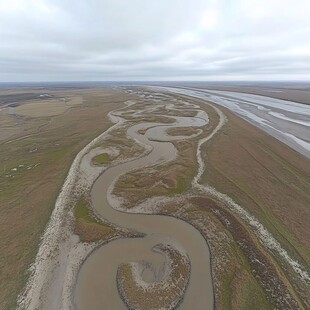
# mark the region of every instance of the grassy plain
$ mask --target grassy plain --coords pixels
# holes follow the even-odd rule
[[[57,91],[62,96],[80,96],[84,102],[59,115],[32,118],[13,115],[0,111],[0,124],[5,124],[5,134],[0,135],[0,158],[2,165],[0,173],[0,232],[2,236],[0,240],[0,309],[14,309],[17,295],[27,279],[27,268],[35,256],[41,235],[53,209],[55,200],[72,161],[81,148],[110,125],[106,112],[121,106],[124,101],[134,97],[123,92],[93,89]],[[229,122],[214,138],[203,147],[204,160],[207,166],[201,182],[210,184],[220,191],[227,194],[257,217],[280,242],[292,257],[297,258],[309,270],[310,258],[310,234],[308,226],[310,219],[310,166],[308,160],[278,141],[226,110]],[[304,285],[295,281],[292,272],[266,251],[249,228],[220,203],[199,196],[178,205],[174,203],[168,204],[159,212],[167,215],[179,217],[197,227],[207,240],[211,250],[217,309],[273,309],[288,289],[301,308],[310,308],[309,297]],[[175,162],[141,169],[121,177],[116,188],[118,194],[128,198],[128,208],[149,197],[161,195],[173,196],[190,190],[190,182],[197,169],[195,153],[198,137],[188,141],[174,142],[179,154]],[[76,231],[84,241],[91,242],[114,234],[114,227],[97,221],[90,212],[86,201],[81,200],[75,209]],[[118,147],[127,158],[142,155],[143,149],[127,138],[122,128],[111,133],[111,139],[102,142],[101,147]],[[132,121],[164,121],[168,123],[173,120],[156,115],[136,118],[127,117]],[[211,122],[202,136],[213,128],[218,119],[212,108],[207,108]],[[98,165],[109,161],[105,154],[98,158]],[[262,262],[265,267],[261,268],[257,261]],[[199,100],[194,100],[196,104],[204,104]]]
[[[40,100],[36,100],[20,105],[14,109],[15,113],[20,116],[34,117],[38,117],[53,116],[61,114],[78,104],[82,104],[83,101],[81,95],[76,97],[62,98],[56,99]]]
[[[28,275],[27,269],[35,257],[40,239],[54,206],[55,201],[72,161],[78,152],[90,141],[110,126],[111,124],[107,116],[108,111],[123,106],[123,102],[134,97],[120,91],[116,91],[109,89],[53,89],[48,92],[60,96],[69,96],[80,97],[84,102],[57,116],[33,117],[21,117],[5,113],[5,109],[1,110],[0,122],[7,124],[8,133],[11,125],[13,134],[2,136],[0,143],[0,160],[1,164],[0,173],[0,231],[1,235],[0,244],[0,309],[15,309],[16,297],[24,285]]]
[[[310,203],[310,169],[309,160],[257,128],[226,110],[228,122],[220,133],[204,147],[204,157],[207,166],[202,181],[212,185],[220,191],[227,194],[257,217],[262,224],[272,233],[292,258],[298,260],[310,273],[310,233],[309,229],[310,213],[309,207]],[[310,304],[308,291],[310,287],[295,277],[291,269],[286,265],[283,269],[285,273],[285,281],[289,288],[292,284],[291,290],[303,307],[308,308]],[[278,255],[274,254],[275,262],[279,266],[283,264]]]
[[[204,147],[206,158],[207,168],[202,180],[212,184],[221,191],[226,193],[248,209],[263,222],[273,234],[287,247],[288,251],[304,263],[309,266],[310,262],[310,233],[309,229],[310,213],[309,207],[310,203],[310,169],[309,160],[248,123],[225,110],[225,114],[229,117],[228,123],[218,137]]]

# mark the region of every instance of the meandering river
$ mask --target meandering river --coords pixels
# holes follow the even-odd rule
[[[198,112],[197,117],[182,117],[172,116],[175,120],[174,124],[148,123],[139,123],[128,128],[126,135],[153,149],[147,156],[109,168],[97,179],[92,188],[91,193],[92,206],[101,217],[119,226],[134,230],[144,234],[144,238],[127,238],[115,240],[103,245],[91,253],[82,266],[78,275],[74,298],[77,309],[126,309],[125,305],[121,299],[117,290],[116,279],[117,269],[121,263],[144,261],[150,262],[154,270],[160,270],[165,260],[164,256],[151,250],[156,245],[162,243],[176,245],[184,250],[190,258],[191,268],[190,281],[183,300],[179,309],[213,309],[213,290],[210,266],[210,254],[206,241],[196,229],[188,223],[172,217],[156,215],[131,213],[118,211],[113,207],[114,202],[110,194],[117,179],[122,175],[134,170],[147,166],[174,160],[177,154],[175,147],[169,140],[182,139],[187,137],[170,137],[166,132],[167,128],[193,126],[198,128],[208,123],[208,115],[203,111],[199,111],[198,106],[194,110],[190,104],[190,109]],[[143,280],[147,282],[153,280],[154,276],[151,271],[142,275]],[[142,128],[149,128],[144,135],[137,133]],[[168,105],[173,110],[178,110],[178,105]],[[139,111],[140,116],[144,113]],[[163,106],[158,104],[158,108]]]

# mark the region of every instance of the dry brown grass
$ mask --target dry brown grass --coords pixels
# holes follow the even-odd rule
[[[101,142],[96,146],[101,147],[113,147],[118,149],[119,153],[119,155],[114,158],[112,158],[112,161],[117,159],[118,160],[128,160],[133,159],[140,156],[141,155],[145,152],[145,149],[140,145],[136,143],[133,139],[129,139],[126,134],[127,127],[123,127],[125,128],[119,128],[114,130],[110,132],[108,139]]]
[[[307,160],[290,149],[227,111],[229,119],[228,125],[203,148],[207,170],[203,177],[203,181],[213,184],[219,190],[227,193],[260,219],[267,228],[276,236],[292,255],[307,265],[306,261],[309,257],[307,248],[300,243],[309,241],[304,237],[302,241],[292,239],[291,230],[308,232],[306,224],[309,220],[303,219],[303,224],[300,228],[288,221],[295,218],[300,220],[307,210],[305,209],[308,204],[305,196],[309,195],[309,166]],[[252,231],[248,228],[224,207],[204,198],[200,202],[192,200],[181,205],[167,204],[157,212],[181,218],[199,229],[209,243],[211,250],[217,309],[271,309],[276,306],[282,308],[307,308],[309,302],[306,291],[306,286],[296,283],[288,270],[284,269],[276,258],[272,256],[259,243]],[[195,142],[189,148],[176,144],[181,156],[174,164],[156,166],[135,171],[122,177],[117,185],[116,192],[127,199],[127,207],[131,207],[149,197],[174,193],[181,176],[176,173],[182,170],[192,180],[184,163],[177,168],[178,160],[185,159],[194,170],[194,157],[186,155],[186,150],[195,149]],[[292,206],[298,205],[302,214],[293,214]],[[282,208],[285,199],[286,207]],[[265,199],[263,204],[259,199]],[[286,218],[288,223],[284,224]]]
[[[218,116],[212,108],[204,104],[199,99],[194,103],[202,105],[200,107],[209,113],[210,117],[210,123],[202,128],[203,132],[199,137],[188,140],[178,141],[173,142],[179,154],[176,160],[172,162],[160,165],[146,167],[134,171],[120,177],[115,186],[114,193],[118,196],[122,197],[125,202],[124,207],[131,208],[146,199],[151,197],[165,195],[172,195],[181,193],[190,188],[192,179],[196,172],[197,167],[196,158],[196,152],[198,140],[212,131],[216,125],[218,120]],[[176,128],[176,131],[185,129],[186,132],[188,128]],[[138,121],[144,121],[144,117],[137,120]],[[154,122],[158,119],[154,116]],[[176,115],[175,110],[173,115]]]
[[[309,264],[310,260],[309,228],[310,212],[308,207],[310,200],[310,170],[309,160],[267,134],[225,110],[225,113],[228,117],[228,123],[217,137],[204,147],[207,168],[202,180],[210,184],[210,183],[220,191],[226,193],[242,206],[247,209],[258,218],[261,223],[268,229],[288,252],[291,257],[299,261],[310,272]],[[299,302],[306,308],[310,306],[309,293],[309,286],[299,279],[290,268],[284,267],[288,287],[292,287],[291,291],[298,296]],[[274,262],[279,269],[283,264],[279,256],[275,255]]]
[[[125,237],[136,237],[142,235],[123,229],[119,228],[112,224],[101,220],[95,216],[91,209],[90,205],[84,197],[81,197],[77,202],[74,209],[74,218],[75,216],[74,231],[76,235],[78,235],[81,241],[89,243],[100,241],[106,242],[116,238]]]
[[[199,197],[200,202],[196,204],[194,200],[187,199],[180,203],[171,202],[167,203],[158,210],[158,214],[173,216],[181,219],[193,225],[202,235],[206,240],[210,248],[213,284],[215,293],[215,300],[216,310],[232,309],[236,310],[243,309],[273,309],[264,291],[253,274],[245,255],[235,242],[234,237],[234,232],[228,231],[212,210],[212,206],[217,206],[215,202]]]
[[[135,276],[131,264],[123,264],[118,268],[117,277],[118,290],[123,300],[129,309],[174,309],[182,299],[189,281],[190,271],[190,263],[188,257],[187,257],[171,246],[160,244],[156,246],[156,248],[167,255],[167,260],[166,264],[169,265],[169,270],[163,279],[152,283],[148,283],[146,286],[142,286],[135,280]]]
[[[144,168],[136,170],[120,177],[116,184],[114,193],[124,199],[126,208],[130,208],[146,199],[154,196],[171,195],[183,192],[190,187],[192,177],[194,176],[195,170],[195,147],[196,141],[180,141],[174,143],[180,154],[174,162],[157,166],[144,167]]]
[[[167,131],[168,134],[172,136],[190,136],[198,133],[199,131],[199,129],[198,128],[190,127],[182,127],[180,128],[169,128]]]
[[[302,304],[299,300],[294,291],[291,287],[283,271],[278,268],[272,258],[251,233],[251,230],[247,229],[237,218],[224,207],[210,199],[198,197],[195,197],[190,200],[202,210],[205,208],[212,212],[216,218],[220,221],[224,228],[226,230],[231,234],[235,243],[246,259],[246,264],[251,271],[252,275],[264,290],[266,296],[269,300],[270,304],[279,309],[293,309],[297,308]],[[234,287],[230,288],[236,293],[230,296],[234,298],[231,301],[239,304],[242,299],[242,295],[235,290],[241,288],[240,278],[244,280],[245,270],[241,270],[236,277],[235,274],[231,281],[234,282]],[[249,279],[248,284],[252,285],[253,280]],[[255,293],[252,290],[247,293]],[[244,287],[243,290],[248,288]],[[301,303],[299,305],[297,301]]]
[[[131,97],[127,94],[118,91],[91,89],[85,90],[62,90],[62,94],[81,96],[85,99],[85,103],[62,114],[53,118],[47,122],[45,118],[27,119],[18,119],[18,121],[27,131],[20,130],[18,135],[10,138],[24,138],[7,144],[3,141],[0,148],[1,173],[0,178],[0,206],[1,210],[0,225],[1,234],[0,245],[0,309],[14,309],[17,295],[23,286],[27,278],[27,268],[35,257],[40,238],[53,209],[55,200],[72,161],[76,154],[91,140],[111,125],[107,117],[107,112],[123,105],[124,101]],[[11,170],[20,165],[24,165],[15,171]]]
[[[310,232],[309,228],[310,216],[310,170],[309,160],[294,151],[285,145],[229,112],[225,111],[229,119],[228,125],[224,129],[205,149],[207,169],[203,179],[213,184],[216,188],[232,197],[243,206],[250,210],[276,237],[288,251],[306,265],[310,265]]]
[[[112,227],[108,225],[99,224],[97,223],[89,222],[83,219],[78,219],[76,222],[75,228],[74,232],[79,236],[81,241],[84,242],[90,243],[102,240],[106,241],[116,237],[119,237],[119,233]]]
[[[163,108],[156,110],[154,113],[154,115],[158,114],[172,116],[179,115],[177,116],[188,117],[195,117],[197,113],[198,112],[196,112],[192,110],[183,110],[181,109],[177,111],[173,110],[171,110],[164,108]],[[181,103],[180,105],[179,103],[178,106],[182,107]]]
[[[175,121],[174,119],[170,117],[160,116],[151,115],[147,115],[142,117],[126,116],[125,118],[128,120],[143,122],[156,122],[169,124],[174,122]]]
[[[69,98],[57,99],[39,100],[31,101],[16,107],[14,109],[17,115],[32,117],[40,117],[53,116],[61,114],[78,104],[82,104],[82,97],[71,97]]]

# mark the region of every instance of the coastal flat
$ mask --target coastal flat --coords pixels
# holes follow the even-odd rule
[[[302,103],[306,104],[310,104],[310,89],[308,83],[296,82],[232,82],[225,83],[207,82],[195,82],[181,83],[171,84],[171,86],[193,87],[203,89],[225,91],[239,92],[247,94],[253,94],[276,98],[289,101],[293,101]]]
[[[4,135],[1,128],[0,155],[1,167],[0,186],[0,204],[1,208],[0,227],[2,237],[0,241],[0,262],[1,266],[0,283],[0,308],[5,309],[15,308],[17,296],[25,284],[28,277],[27,270],[36,255],[41,236],[51,215],[57,197],[73,159],[83,146],[111,125],[107,115],[110,110],[123,106],[123,102],[131,98],[127,94],[109,89],[71,89],[67,90],[43,89],[31,89],[25,88],[22,93],[31,93],[31,99],[45,93],[60,97],[66,96],[83,98],[83,103],[74,106],[69,110],[63,108],[63,113],[55,116],[43,115],[39,117],[37,112],[31,117],[31,111],[27,109],[27,117],[22,117],[15,114],[8,114],[8,108],[3,108],[0,112],[0,124],[6,123]],[[30,104],[24,95],[18,102],[19,107]],[[15,95],[15,90],[9,89],[9,93]],[[20,90],[16,90],[17,95]]]
[[[110,168],[91,184],[88,190],[96,191],[96,200],[90,201],[90,191],[72,199],[78,199],[76,205],[68,205],[63,215],[71,220],[62,229],[80,240],[80,244],[90,251],[82,262],[81,283],[77,282],[78,301],[86,305],[93,302],[101,292],[92,289],[91,285],[105,279],[115,283],[115,276],[111,271],[122,265],[119,291],[105,282],[118,305],[145,302],[145,297],[131,277],[130,265],[124,265],[127,256],[139,260],[139,251],[132,252],[138,236],[144,257],[153,259],[145,247],[167,239],[154,235],[150,240],[141,238],[145,232],[152,233],[154,228],[160,234],[180,236],[191,255],[191,271],[197,282],[187,284],[188,264],[183,269],[180,287],[166,294],[177,305],[188,286],[189,292],[193,292],[201,280],[200,263],[209,264],[208,251],[210,251],[214,302],[217,309],[237,309],[257,306],[266,309],[291,305],[306,309],[310,303],[306,283],[297,271],[299,267],[308,275],[310,250],[308,224],[310,217],[308,207],[310,199],[309,159],[227,109],[205,100],[164,90],[160,92],[141,87],[127,88],[28,89],[16,92],[9,90],[5,100],[14,98],[14,102],[0,111],[0,121],[6,129],[1,137],[0,159],[4,163],[1,178],[1,268],[1,305],[4,309],[15,308],[17,295],[22,291],[29,276],[28,267],[34,262],[43,233],[48,224],[58,195],[74,158],[86,145],[113,125],[107,115],[110,110],[123,120],[100,141],[95,143],[82,159],[83,172]],[[120,207],[122,212],[100,205],[106,200],[109,184],[120,175],[113,192],[125,203]],[[60,286],[56,283],[47,283],[52,290],[43,292],[45,305],[52,301],[59,302],[53,288]],[[157,303],[157,295],[164,296],[158,284],[154,290],[149,289],[150,302]],[[142,144],[136,143],[139,139],[147,143],[148,136],[157,150],[153,156]],[[208,139],[201,146],[202,162],[197,161],[198,144],[202,139]],[[102,260],[101,255],[108,255],[111,264],[100,267]],[[262,237],[254,222],[266,229],[267,235]],[[182,306],[201,301],[184,298]],[[134,220],[129,216],[137,210],[149,216],[141,214]],[[193,180],[204,164],[199,183]],[[203,115],[207,116],[208,122],[197,127]],[[202,249],[206,250],[204,263],[199,259]],[[153,208],[153,202],[160,201],[165,196],[165,202]],[[98,269],[105,270],[106,277],[98,277]],[[269,240],[277,240],[277,247],[270,247]],[[239,205],[237,209],[229,203],[231,198]],[[119,261],[114,259],[112,250],[118,253]],[[173,141],[168,148],[162,140]],[[67,272],[59,272],[60,277],[67,277]],[[91,301],[88,297],[88,290],[94,295]],[[15,278],[10,277],[13,271],[18,271]],[[56,260],[56,265],[62,266],[64,262]],[[206,112],[197,117],[197,110]],[[152,280],[153,272],[145,273]],[[248,214],[254,218],[249,220],[244,214]],[[190,236],[195,239],[194,248]],[[19,243],[10,243],[15,238]],[[70,100],[78,104],[69,104]]]

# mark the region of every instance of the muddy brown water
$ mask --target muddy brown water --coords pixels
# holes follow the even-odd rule
[[[77,309],[85,310],[98,309],[114,310],[126,308],[118,293],[116,282],[117,267],[122,263],[147,261],[153,268],[142,273],[142,279],[147,282],[152,281],[162,268],[165,260],[164,256],[159,253],[155,253],[152,249],[155,245],[160,243],[176,245],[187,253],[191,262],[191,271],[189,285],[179,309],[213,309],[213,290],[210,266],[210,254],[206,241],[198,231],[188,223],[172,217],[147,214],[137,214],[118,211],[112,207],[113,200],[110,193],[116,180],[122,175],[136,169],[149,165],[173,160],[176,156],[176,150],[172,143],[152,141],[148,138],[167,139],[165,131],[169,126],[156,123],[142,123],[131,127],[127,130],[128,135],[146,145],[152,146],[153,149],[149,155],[108,169],[97,179],[92,188],[91,195],[93,207],[100,216],[117,225],[138,231],[147,235],[142,238],[126,238],[113,241],[94,250],[83,264],[78,275],[74,295],[74,302]],[[186,118],[175,117],[177,122],[170,127],[195,126],[199,127],[207,123],[208,119],[204,120],[190,117]],[[153,128],[141,136],[137,131],[142,128]]]

